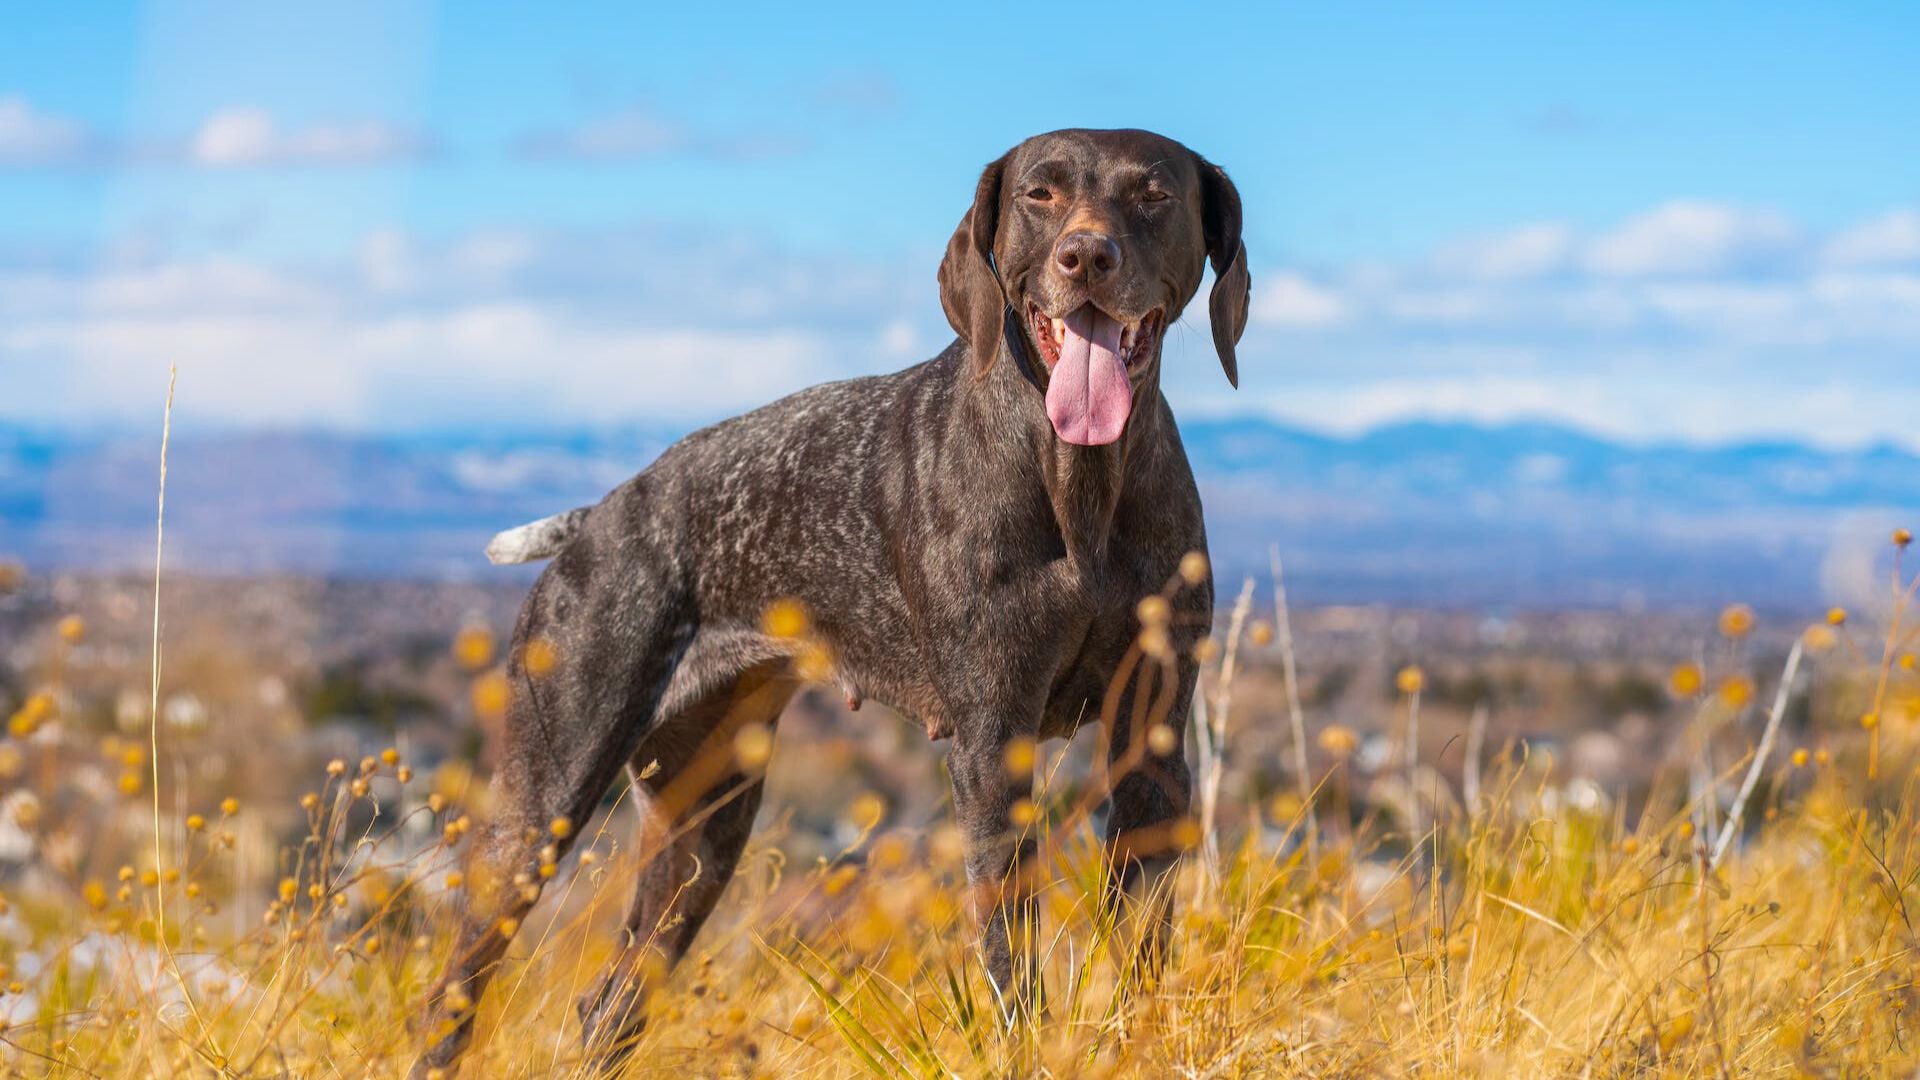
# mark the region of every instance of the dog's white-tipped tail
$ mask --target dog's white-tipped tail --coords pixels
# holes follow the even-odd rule
[[[576,535],[591,509],[578,508],[501,532],[492,539],[485,549],[486,557],[495,565],[519,564],[547,559],[559,554]]]

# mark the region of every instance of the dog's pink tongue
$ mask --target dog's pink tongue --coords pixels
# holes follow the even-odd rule
[[[1132,406],[1132,390],[1125,364],[1119,354],[1122,325],[1088,303],[1066,317],[1059,362],[1052,371],[1046,397],[1048,416],[1058,436],[1068,443],[1091,446],[1111,444],[1121,436]]]

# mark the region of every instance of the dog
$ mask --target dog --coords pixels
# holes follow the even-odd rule
[[[1179,853],[1166,838],[1187,815],[1191,778],[1180,747],[1214,601],[1200,498],[1160,381],[1163,338],[1214,268],[1208,309],[1217,357],[1233,385],[1250,292],[1239,192],[1222,169],[1173,140],[1141,130],[1062,130],[1028,139],[985,168],[937,271],[941,305],[958,338],[934,359],[894,374],[820,385],[688,436],[599,503],[502,534],[488,549],[497,562],[551,558],[522,608],[507,658],[510,695],[498,748],[492,819],[475,834],[467,880],[512,883],[474,892],[427,1010],[428,1047],[414,1075],[448,1068],[470,1041],[475,1003],[545,878],[624,768],[651,838],[616,962],[578,1004],[589,1053],[616,1066],[644,1027],[644,990],[684,955],[732,875],[761,802],[761,775],[732,752],[739,730],[774,723],[799,687],[822,682],[883,703],[951,743],[947,764],[984,967],[1005,1008],[1018,1009],[1030,990],[1032,895],[1019,872],[1035,848],[1012,821],[1034,778],[1007,765],[1015,740],[1066,737],[1091,718],[1106,719],[1109,904],[1141,921],[1147,964],[1163,955],[1171,912],[1160,883]],[[1136,679],[1121,685],[1115,675],[1146,644]]]

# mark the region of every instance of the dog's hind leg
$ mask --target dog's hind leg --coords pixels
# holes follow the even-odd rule
[[[622,951],[601,981],[578,1001],[585,1049],[604,1071],[614,1071],[633,1051],[646,1023],[648,994],[684,956],[729,883],[746,844],[762,797],[764,761],[741,749],[740,731],[762,725],[767,735],[793,693],[794,684],[773,673],[754,670],[670,721],[644,742],[633,763],[634,795],[642,821],[640,846],[642,866],[623,929]]]
[[[591,557],[576,544],[544,574],[524,608],[506,669],[510,692],[493,787],[492,807],[471,845],[455,943],[443,975],[429,997],[425,1018],[428,1048],[413,1070],[415,1078],[449,1068],[470,1043],[478,1001],[519,925],[539,897],[546,867],[563,858],[645,733],[691,634],[691,623],[669,602],[667,581],[638,581],[650,603],[636,603],[631,588],[606,589],[581,562]]]

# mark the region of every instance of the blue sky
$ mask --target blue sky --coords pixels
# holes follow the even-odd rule
[[[720,416],[815,380],[903,367],[946,342],[931,272],[980,166],[1024,135],[1065,125],[1154,127],[1225,164],[1242,188],[1257,296],[1236,396],[1209,363],[1201,308],[1170,339],[1169,394],[1181,411],[1253,411],[1345,431],[1415,415],[1558,419],[1623,437],[1710,440],[1782,435],[1840,444],[1882,438],[1920,444],[1920,180],[1919,16],[1911,6],[1612,5],[1208,7],[1203,20],[1160,6],[742,8],[713,5],[321,4],[47,5],[11,14],[0,40],[0,388],[0,418],[64,425],[118,424],[151,416],[169,359],[182,365],[182,416],[200,423],[374,428],[549,427]]]

